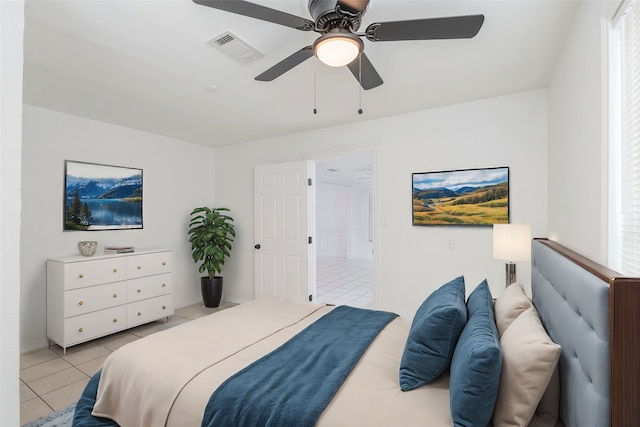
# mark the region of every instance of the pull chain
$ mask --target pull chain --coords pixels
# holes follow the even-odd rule
[[[313,113],[317,115],[317,59],[315,55],[314,56],[314,104]]]
[[[359,105],[358,114],[362,114],[363,113],[362,106],[362,52],[359,56],[359,71],[358,75],[359,89]]]

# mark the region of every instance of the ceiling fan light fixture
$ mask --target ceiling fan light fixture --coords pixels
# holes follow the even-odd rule
[[[363,42],[357,35],[343,30],[344,31],[330,32],[325,34],[316,40],[313,46],[314,53],[324,64],[334,67],[339,67],[347,65],[357,58],[359,54],[363,51]]]

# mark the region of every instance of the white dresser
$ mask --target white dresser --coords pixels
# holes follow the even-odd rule
[[[174,315],[172,276],[172,251],[160,249],[148,249],[125,254],[108,254],[85,257],[81,255],[47,259],[47,336],[50,341],[58,344],[66,351],[67,347],[139,325]]]

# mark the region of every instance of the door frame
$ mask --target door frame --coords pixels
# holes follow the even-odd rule
[[[373,231],[373,274],[374,282],[373,286],[374,300],[374,308],[379,307],[379,292],[378,288],[379,278],[379,251],[378,247],[379,237],[379,182],[378,178],[379,174],[379,169],[378,152],[383,143],[380,142],[348,146],[320,151],[310,152],[302,156],[302,159],[313,161],[315,166],[315,161],[369,153],[372,157],[372,213],[371,224]],[[317,235],[316,222],[314,219],[312,232],[315,240]],[[316,275],[314,270],[313,278],[314,282],[312,285],[315,300],[316,282]],[[311,187],[315,197],[316,185]],[[315,251],[313,251],[313,256],[316,256]],[[316,268],[314,259],[314,269]]]

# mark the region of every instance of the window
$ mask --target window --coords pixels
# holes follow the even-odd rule
[[[610,84],[611,102],[609,166],[609,209],[609,258],[611,267],[626,275],[640,275],[640,11],[638,5],[631,1],[627,1],[622,6],[613,24],[612,30]]]

